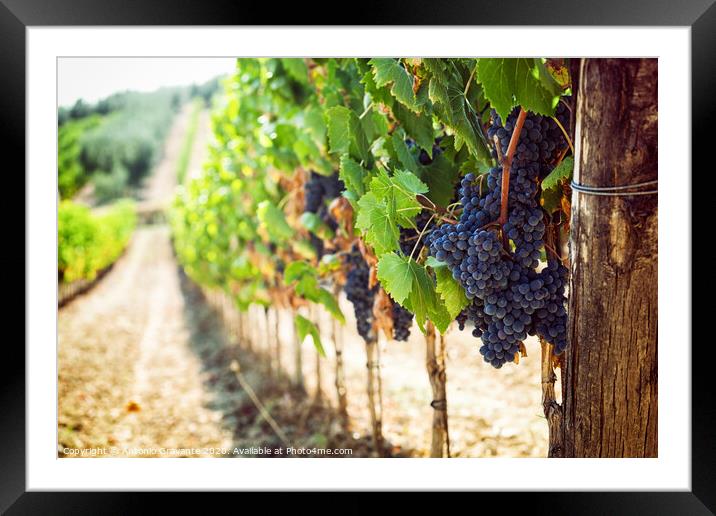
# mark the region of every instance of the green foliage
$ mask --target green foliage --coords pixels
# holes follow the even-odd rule
[[[67,282],[83,279],[93,280],[99,272],[111,264],[119,257],[126,246],[136,225],[136,214],[133,202],[125,200],[116,203],[99,214],[93,214],[88,207],[66,201],[61,202],[58,211],[58,272],[61,280]]]
[[[67,121],[60,126],[58,132],[58,187],[61,198],[66,199],[72,198],[84,185],[89,179],[79,161],[82,150],[80,139],[84,133],[100,125],[102,120],[100,116],[96,115],[80,119]]]
[[[541,59],[529,58],[483,58],[478,61],[477,68],[477,76],[485,91],[485,95],[502,119],[506,120],[513,107],[519,105],[531,112],[552,116],[563,90],[548,72]]]
[[[308,170],[329,176],[337,171],[346,189],[341,193],[350,202],[355,233],[378,260],[377,277],[382,288],[397,302],[414,313],[422,331],[430,320],[441,333],[468,303],[464,290],[443,265],[427,259],[422,238],[410,257],[399,248],[400,230],[416,230],[416,217],[426,210],[433,211],[432,221],[454,218],[455,186],[462,173],[484,174],[494,163],[483,129],[493,107],[503,115],[517,105],[549,115],[562,92],[539,59],[385,58],[260,59],[239,58],[234,76],[225,82],[224,96],[216,100],[212,121],[215,140],[202,175],[189,182],[179,191],[171,216],[174,244],[183,267],[196,282],[230,291],[241,309],[252,303],[264,304],[273,288],[289,289],[292,295],[324,307],[340,321],[344,320],[334,296],[327,288],[332,274],[342,263],[332,245],[346,245],[346,231],[330,229],[315,213],[303,213],[301,186]],[[330,254],[319,260],[308,238],[319,239]],[[298,320],[304,336],[311,334],[308,319]]]
[[[302,316],[297,314],[295,317],[296,330],[300,341],[303,342],[307,336],[311,336],[314,345],[319,354],[325,358],[326,354],[321,342],[320,335],[317,327],[310,321]]]
[[[560,164],[551,171],[549,175],[542,180],[542,190],[548,190],[554,188],[563,180],[570,179],[572,176],[574,165],[573,157],[569,156],[564,159]]]

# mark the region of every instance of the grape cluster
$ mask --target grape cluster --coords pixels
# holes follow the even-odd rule
[[[304,211],[317,214],[321,219],[331,230],[335,231],[337,227],[337,223],[330,214],[325,201],[329,201],[339,196],[344,188],[344,184],[339,178],[337,172],[330,176],[325,176],[311,171],[309,179],[304,186]],[[311,243],[316,250],[319,258],[324,254],[324,245],[322,240],[311,232],[310,237]]]
[[[413,314],[409,311],[397,303],[394,303],[392,308],[393,330],[393,339],[399,341],[407,341],[409,337],[413,319]]]
[[[374,300],[378,286],[369,289],[369,282],[370,270],[361,253],[357,245],[354,245],[349,254],[346,255],[346,268],[348,272],[344,290],[349,301],[353,304],[356,321],[357,330],[360,336],[367,340],[371,337],[372,329],[374,320],[373,309]]]
[[[480,351],[485,361],[497,368],[514,359],[527,335],[539,335],[555,345],[555,353],[561,353],[566,346],[566,317],[564,289],[568,270],[556,260],[550,259],[546,268],[537,273],[547,225],[539,202],[539,180],[546,175],[566,143],[560,129],[551,118],[529,114],[524,123],[510,170],[508,204],[508,221],[503,227],[504,233],[514,247],[508,252],[494,227],[500,212],[503,167],[495,167],[479,179],[471,172],[462,179],[458,193],[462,211],[458,224],[445,224],[433,230],[427,239],[432,257],[447,264],[456,280],[463,286],[471,303],[457,318],[460,329],[464,329],[468,320],[474,324],[473,335],[482,339]],[[488,133],[489,138],[497,137],[504,156],[507,151],[518,113],[516,109],[504,124],[494,111]],[[561,105],[556,115],[563,125],[567,124],[567,114]]]

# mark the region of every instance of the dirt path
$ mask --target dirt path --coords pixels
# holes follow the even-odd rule
[[[191,153],[190,160],[186,177],[187,181],[196,177],[200,174],[209,156],[209,145],[213,136],[211,130],[211,120],[209,110],[205,109],[200,114],[194,142]]]
[[[191,116],[193,107],[191,103],[187,103],[176,117],[165,144],[162,159],[146,182],[144,190],[141,196],[142,202],[156,208],[166,207],[171,200],[177,183],[177,164]],[[196,137],[195,142],[200,139]]]

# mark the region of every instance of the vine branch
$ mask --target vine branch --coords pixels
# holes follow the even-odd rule
[[[501,205],[500,216],[498,220],[501,227],[508,221],[509,174],[512,162],[527,113],[523,108],[521,108],[511,137],[503,164],[502,180],[501,187]]]

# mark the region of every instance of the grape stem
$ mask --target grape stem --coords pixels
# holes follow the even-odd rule
[[[552,118],[553,120],[558,126],[561,130],[566,140],[573,155],[575,155],[575,153],[573,145],[571,140],[567,132],[563,126],[557,118],[553,116]]]
[[[508,218],[509,179],[511,166],[527,113],[523,108],[521,108],[511,137],[503,164],[502,180],[501,187],[501,205],[500,216],[498,221],[501,226],[507,222]]]
[[[365,116],[371,109],[373,106],[373,102],[370,102],[363,112],[359,117],[360,120],[362,120]]]
[[[415,252],[427,228],[435,217],[435,214],[432,214],[430,218],[421,231],[413,248],[409,257],[408,262],[410,262],[413,258]]]

